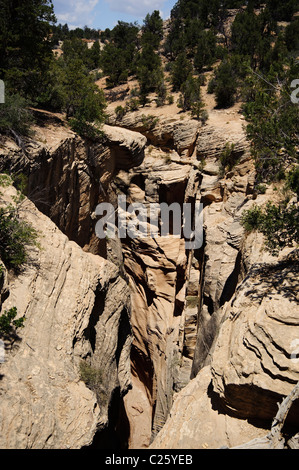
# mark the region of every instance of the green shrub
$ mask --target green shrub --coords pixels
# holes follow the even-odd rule
[[[18,209],[12,206],[8,206],[4,208],[0,208],[0,257],[7,268],[18,270],[22,265],[28,261],[28,246],[37,245],[37,241],[38,233],[31,225],[19,219]]]
[[[33,118],[32,114],[28,109],[28,102],[18,94],[10,95],[6,95],[5,103],[0,105],[0,133],[7,132],[14,132],[23,136],[29,135],[30,131],[30,128],[33,123]]]
[[[262,233],[265,237],[265,246],[273,255],[277,255],[279,250],[285,247],[290,246],[290,247],[299,242],[299,211],[297,203],[287,204],[287,200],[281,203],[276,205],[270,202],[263,208],[256,206],[244,212],[241,219],[241,222],[247,232],[250,232],[256,230]]]
[[[239,159],[234,149],[235,147],[233,143],[231,143],[227,142],[225,148],[222,152],[220,156],[220,162],[223,170],[231,171],[234,166],[238,163]]]
[[[260,207],[254,204],[253,208],[243,212],[241,220],[241,223],[247,232],[251,232],[257,230],[261,226],[262,216],[262,211]]]
[[[106,389],[103,380],[103,376],[102,371],[92,366],[85,360],[81,360],[79,367],[80,378],[86,385],[89,389],[96,393],[97,399],[102,406],[107,403],[108,398]]]
[[[13,307],[7,311],[5,310],[4,315],[3,313],[0,317],[0,335],[8,335],[14,332],[15,329],[24,327],[25,315],[18,319],[14,319],[17,315],[17,307]]]
[[[174,103],[174,99],[173,95],[167,95],[167,102],[170,106],[171,105]]]
[[[154,128],[158,123],[159,122],[159,118],[152,115],[144,115],[144,113],[141,117],[142,122],[144,127],[146,130],[150,130]]]
[[[118,119],[122,119],[125,115],[127,111],[128,110],[124,107],[120,105],[115,108],[115,110],[116,118]]]
[[[136,98],[131,98],[131,99],[127,101],[126,106],[127,109],[132,112],[138,110],[140,103],[138,99]]]
[[[299,196],[299,166],[297,166],[297,167],[290,171],[287,176],[286,188],[289,189],[297,194],[298,198]]]
[[[89,388],[94,389],[101,385],[103,380],[101,371],[91,366],[85,361],[82,360],[79,365],[80,375],[81,380],[86,384]]]

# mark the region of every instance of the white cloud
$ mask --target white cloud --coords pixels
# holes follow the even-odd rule
[[[161,10],[165,0],[105,0],[113,11],[119,12],[138,17],[144,18],[147,13],[151,13],[155,10]]]
[[[77,27],[79,24],[82,28],[83,25],[91,26],[93,22],[93,13],[95,8],[99,2],[99,0],[54,0],[55,13],[57,18],[57,22],[62,24],[67,23],[71,28]]]

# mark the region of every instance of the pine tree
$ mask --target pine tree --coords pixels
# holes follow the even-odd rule
[[[50,39],[51,27],[51,23],[56,21],[52,3],[47,0],[0,0],[0,7],[1,12],[0,23],[0,78],[5,80],[7,90],[14,93],[17,91],[33,99],[36,97],[36,91],[39,87],[44,75],[48,69],[52,58],[52,45]]]
[[[171,78],[173,89],[173,91],[180,91],[181,87],[186,81],[192,71],[192,63],[189,61],[185,52],[181,52],[173,64],[171,70]]]

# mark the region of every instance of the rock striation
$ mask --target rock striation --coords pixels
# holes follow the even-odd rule
[[[0,170],[21,171],[28,175],[28,198],[24,206],[24,217],[41,230],[41,249],[32,250],[32,262],[17,278],[2,267],[0,282],[2,310],[16,305],[20,315],[25,313],[27,318],[21,340],[8,351],[7,362],[0,367],[2,446],[10,448],[80,448],[90,446],[100,448],[210,448],[262,445],[282,398],[290,394],[298,380],[298,284],[298,252],[292,248],[284,250],[277,259],[263,251],[263,238],[255,233],[248,236],[241,224],[242,212],[256,204],[263,204],[280,196],[270,188],[262,196],[255,193],[255,171],[241,121],[232,113],[233,125],[227,126],[227,117],[214,113],[205,125],[187,117],[154,116],[139,112],[128,113],[120,120],[111,117],[100,140],[90,141],[81,138],[49,115],[47,126],[36,126],[35,141],[30,141],[21,149],[8,139],[1,150]],[[98,239],[95,234],[96,206],[101,202],[111,202],[118,215],[117,198],[125,195],[127,204],[142,203],[147,210],[154,204],[176,204],[181,210],[184,203],[201,203],[203,210],[203,244],[195,249],[187,248],[183,234]],[[286,427],[298,428],[298,404],[296,400],[286,420]],[[82,380],[82,360],[99,379],[96,384]],[[134,214],[126,208],[126,217],[134,224]],[[152,222],[148,216],[142,224],[149,229]],[[4,197],[11,198],[13,189],[8,188]],[[231,159],[226,166],[225,155]]]
[[[118,274],[118,268],[103,258],[83,251],[76,243],[69,240],[50,219],[38,211],[30,201],[25,200],[19,210],[22,217],[38,231],[39,246],[31,250],[29,263],[17,277],[11,275],[6,290],[6,298],[2,306],[4,310],[16,306],[19,316],[26,315],[25,326],[19,334],[19,340],[6,344],[5,362],[0,365],[0,447],[8,449],[45,449],[80,448],[91,445],[95,435],[108,426],[108,406],[114,393],[124,394],[130,386],[130,354],[131,332],[129,321],[130,311],[129,292],[127,284]],[[102,383],[96,388],[87,387],[80,372],[81,361],[87,361],[93,369],[101,371]],[[12,197],[17,193],[13,187],[2,190],[1,203],[12,203]]]

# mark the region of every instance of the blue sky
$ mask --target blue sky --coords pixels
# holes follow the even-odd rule
[[[57,19],[57,23],[68,24],[70,28],[87,26],[98,29],[112,28],[116,25],[118,20],[129,22],[137,21],[141,26],[147,13],[151,13],[155,10],[159,10],[163,19],[168,18],[171,10],[177,0],[51,0],[54,5],[54,9]]]

